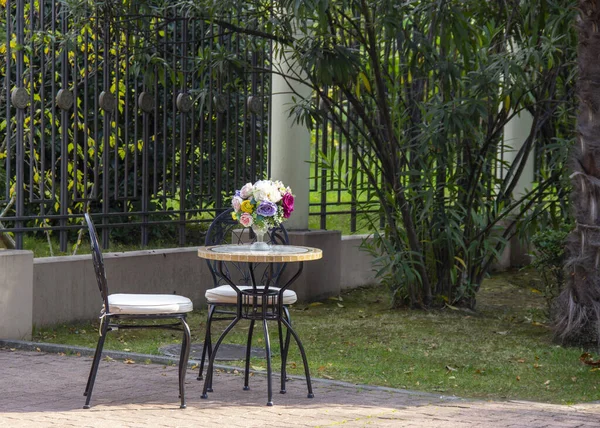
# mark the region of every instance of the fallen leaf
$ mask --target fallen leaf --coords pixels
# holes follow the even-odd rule
[[[109,362],[114,361],[114,359],[109,356],[107,356],[102,360]]]
[[[313,302],[308,305],[312,307],[323,305],[323,303],[321,302]]]
[[[585,364],[588,365],[596,367],[600,367],[600,360],[594,361],[593,356],[589,353],[585,352],[587,353],[583,353],[580,357],[580,361]]]
[[[544,385],[549,385],[550,384],[550,380],[546,380],[544,383]]]
[[[476,369],[475,373],[478,374],[484,374],[482,373],[486,370],[482,369]]]
[[[517,362],[520,363],[525,363],[525,359],[518,359]]]
[[[503,335],[507,335],[508,333],[508,331],[499,331],[495,333],[498,333],[496,334]]]
[[[259,371],[264,371],[265,369],[265,368],[261,366],[257,366],[253,365],[250,367],[254,370]]]
[[[459,311],[459,308],[456,307],[448,304],[446,302],[445,306],[452,310]]]
[[[321,376],[326,379],[333,380],[334,378],[330,376],[323,374]]]
[[[124,362],[126,364],[135,364],[135,361],[131,359],[125,359]]]
[[[39,352],[41,352],[41,349],[38,347],[36,347],[36,351]]]
[[[571,379],[574,383],[575,382],[577,381],[577,377],[571,377]]]
[[[532,288],[531,291],[533,293],[542,294],[542,292],[540,290]]]
[[[521,380],[520,376],[516,376],[516,380],[519,381]]]
[[[80,351],[79,353],[78,351],[76,354],[77,357],[80,357],[81,355]]]
[[[457,371],[457,369],[452,367],[448,365],[444,367],[446,368],[445,369],[452,372],[453,371]]]
[[[338,307],[343,308],[344,308],[344,305],[338,302],[337,305]]]
[[[198,368],[200,366],[197,364],[193,364],[195,365],[192,365],[191,369],[194,370]]]

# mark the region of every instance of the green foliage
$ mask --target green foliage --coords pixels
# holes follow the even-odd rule
[[[422,307],[437,301],[473,307],[482,281],[510,238],[517,234],[525,235],[554,222],[565,213],[564,169],[574,121],[573,68],[575,37],[571,24],[575,9],[543,0],[519,3],[508,9],[495,2],[426,0],[399,3],[379,0],[334,2],[306,1],[285,2],[268,18],[271,25],[247,27],[243,22],[265,15],[258,2],[230,2],[195,2],[196,8],[216,22],[228,21],[237,32],[258,31],[275,42],[273,71],[304,82],[315,91],[317,101],[301,99],[299,93],[289,114],[302,124],[323,126],[343,137],[357,163],[352,172],[340,175],[342,159],[337,164],[330,153],[322,156],[319,167],[326,168],[348,187],[360,177],[368,181],[369,196],[363,203],[371,209],[376,202],[386,226],[372,247],[380,277],[390,286],[397,302]],[[504,130],[521,116],[531,116],[532,123],[522,148],[512,149],[513,142],[503,138]],[[533,157],[537,168],[534,182],[523,188],[518,179]],[[226,11],[234,9],[245,18],[231,22]]]
[[[540,277],[542,286],[541,291],[546,301],[550,318],[552,318],[552,310],[556,299],[565,286],[565,272],[564,268],[566,257],[565,253],[566,243],[566,239],[572,227],[568,224],[564,224],[560,229],[547,229],[534,234],[531,239],[534,249],[532,265],[536,268]]]

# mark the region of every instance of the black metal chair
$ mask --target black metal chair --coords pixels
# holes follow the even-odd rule
[[[208,306],[207,327],[199,371],[198,380],[201,380],[206,358],[209,362],[202,398],[207,398],[207,392],[212,392],[212,367],[218,347],[225,336],[240,319],[250,319],[245,358],[244,390],[249,390],[249,378],[251,347],[255,321],[262,321],[264,329],[268,376],[268,405],[272,405],[271,366],[271,352],[266,320],[277,320],[281,355],[281,394],[285,393],[287,376],[286,368],[290,339],[290,332],[291,320],[288,306],[298,301],[295,291],[287,289],[291,281],[281,287],[280,281],[286,269],[286,263],[253,264],[251,270],[248,263],[226,262],[207,260],[208,266],[212,275],[214,288],[208,289],[205,294]],[[211,246],[225,244],[239,244],[251,242],[257,238],[251,228],[245,229],[230,216],[234,209],[230,208],[217,216],[211,224],[206,235],[205,246]],[[268,244],[289,245],[287,230],[281,225],[268,231]],[[212,343],[212,323],[219,320],[228,320],[233,321],[222,334],[214,349]],[[310,377],[303,348],[299,342],[305,363],[305,368],[309,397],[313,396]],[[251,287],[253,276],[259,280],[255,290]],[[284,341],[283,325],[287,327]],[[262,304],[263,297],[266,304]]]
[[[87,398],[83,409],[89,409],[93,389],[106,335],[109,331],[121,329],[159,328],[183,331],[183,338],[179,366],[179,394],[182,408],[186,408],[184,384],[190,349],[191,339],[189,326],[186,321],[186,314],[193,310],[192,301],[186,297],[169,294],[109,294],[103,259],[94,225],[89,214],[85,213],[85,218],[88,227],[92,251],[92,256],[97,282],[103,301],[103,306],[100,318],[100,333],[93,361],[84,394]],[[156,325],[138,325],[130,323],[131,320],[153,320],[156,319],[175,319],[179,321],[173,323]]]

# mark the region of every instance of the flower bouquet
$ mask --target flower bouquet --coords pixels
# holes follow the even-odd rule
[[[269,246],[264,241],[264,236],[268,229],[278,226],[285,220],[289,218],[294,209],[294,197],[290,188],[285,186],[281,181],[261,180],[253,184],[249,183],[245,184],[240,190],[236,190],[232,200],[232,208],[233,206],[232,218],[240,223],[244,227],[251,227],[257,237],[257,242],[253,245],[253,249],[262,250],[268,250]]]

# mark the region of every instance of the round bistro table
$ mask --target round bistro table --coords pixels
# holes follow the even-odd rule
[[[226,336],[241,319],[248,319],[254,321],[260,320],[263,324],[267,365],[268,406],[272,406],[272,375],[270,341],[267,324],[268,319],[278,321],[280,336],[280,343],[282,343],[282,323],[286,328],[286,338],[285,343],[281,351],[282,361],[281,393],[285,393],[285,367],[290,341],[290,334],[294,337],[302,356],[308,388],[308,398],[314,397],[306,354],[300,339],[290,323],[283,306],[283,293],[301,274],[304,262],[322,259],[322,250],[317,248],[291,245],[270,245],[268,250],[257,250],[250,244],[227,244],[198,248],[198,254],[200,258],[217,261],[219,271],[235,291],[237,295],[236,314],[232,321],[219,337],[210,356],[203,391],[202,398],[208,398],[207,392],[212,392],[212,380],[214,361],[218,348]],[[297,270],[281,288],[268,287],[257,284],[254,273],[254,267],[256,263],[264,263],[269,264],[270,273],[274,263],[294,263],[298,266]],[[239,288],[231,279],[225,266],[227,262],[242,263],[247,263],[250,274],[250,287]],[[246,380],[248,375],[249,361],[246,361]]]

